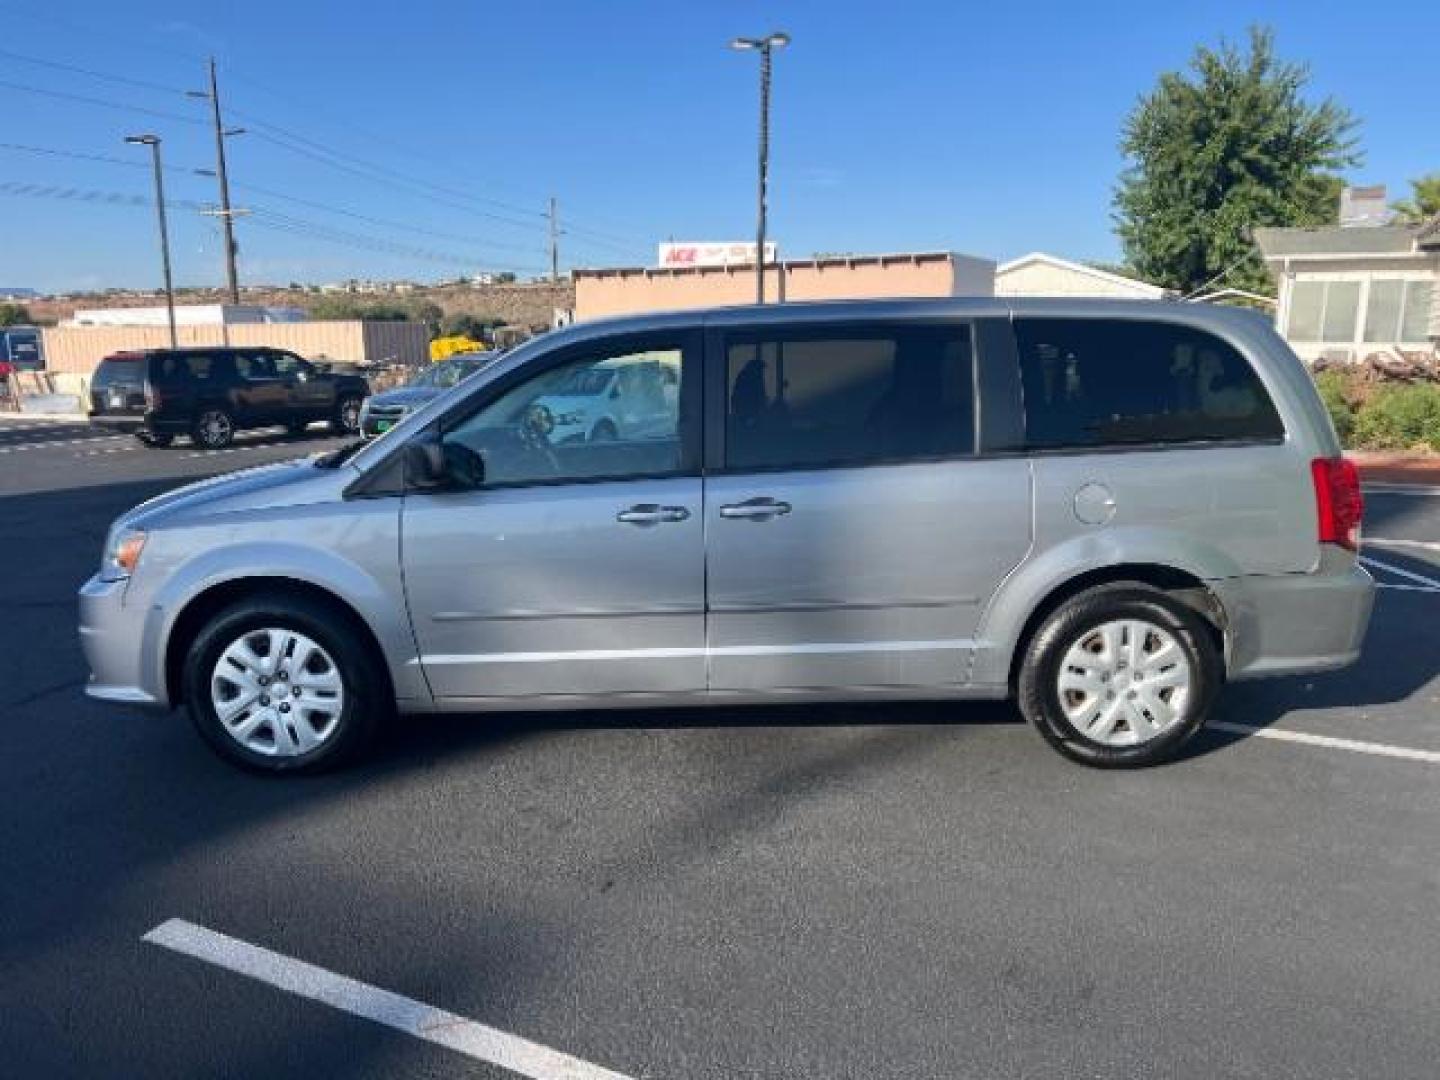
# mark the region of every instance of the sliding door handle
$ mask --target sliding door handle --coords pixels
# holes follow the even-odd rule
[[[790,503],[768,497],[756,497],[740,503],[721,505],[718,512],[722,518],[764,521],[790,513],[792,508]]]
[[[646,526],[664,523],[683,522],[691,516],[689,510],[681,506],[664,506],[657,504],[637,504],[617,513],[616,518],[617,522]]]

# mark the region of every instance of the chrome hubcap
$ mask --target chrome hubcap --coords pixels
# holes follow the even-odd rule
[[[1057,679],[1060,704],[1068,720],[1082,735],[1105,746],[1122,747],[1141,745],[1157,738],[1180,722],[1185,715],[1192,689],[1193,676],[1187,655],[1170,632],[1148,621],[1131,619],[1108,622],[1086,632],[1065,654]]]
[[[225,731],[247,750],[273,757],[293,757],[313,751],[336,732],[344,704],[344,689],[337,666],[327,652],[317,643],[301,633],[275,627],[250,631],[231,643],[222,653],[211,676],[212,705]]]
[[[231,430],[231,425],[226,415],[216,412],[208,412],[202,416],[200,423],[201,434],[205,442],[212,444],[223,442],[228,436]]]

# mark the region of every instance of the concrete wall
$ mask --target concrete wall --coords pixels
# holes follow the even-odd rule
[[[995,264],[988,260],[955,255],[926,253],[915,255],[872,256],[789,262],[766,269],[767,299],[805,300],[992,295]],[[635,313],[754,303],[756,276],[753,267],[577,271],[575,278],[575,314],[577,320]]]
[[[423,363],[428,357],[428,328],[421,323],[366,323],[358,321],[339,321],[225,326],[215,325],[177,327],[181,347],[206,345],[267,346],[291,350],[303,357],[322,357],[345,362],[377,362],[392,358],[411,363]],[[167,327],[77,327],[44,329],[43,337],[47,371],[89,375],[102,358],[112,353],[125,350],[169,347]]]

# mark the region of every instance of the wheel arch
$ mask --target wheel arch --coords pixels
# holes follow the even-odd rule
[[[1071,598],[1103,585],[1131,582],[1151,587],[1170,596],[1198,614],[1209,631],[1220,656],[1226,656],[1228,627],[1225,610],[1219,598],[1203,579],[1188,571],[1167,564],[1137,562],[1110,565],[1081,572],[1058,583],[1035,603],[1024,622],[1009,654],[1006,684],[1013,693],[1017,683],[1019,670],[1031,642],[1048,617]]]
[[[191,643],[205,623],[219,611],[241,600],[270,592],[283,592],[290,596],[300,595],[329,609],[345,624],[374,660],[392,698],[395,693],[393,677],[385,652],[370,625],[354,605],[333,591],[308,580],[284,575],[255,575],[228,579],[208,586],[186,601],[171,623],[163,651],[163,673],[167,698],[171,705],[183,704],[183,664]]]

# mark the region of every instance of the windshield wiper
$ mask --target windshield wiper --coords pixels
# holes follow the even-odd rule
[[[321,468],[332,469],[337,468],[356,454],[368,444],[368,440],[359,438],[315,459],[315,465]]]

